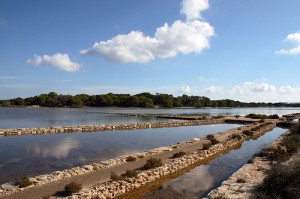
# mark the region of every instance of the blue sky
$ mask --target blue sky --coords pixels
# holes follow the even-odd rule
[[[71,0],[58,1],[58,0],[33,1],[2,0],[0,6],[0,99],[31,96],[52,91],[62,94],[102,94],[110,92],[135,94],[140,92],[167,93],[177,96],[183,94],[205,96],[215,99],[233,99],[247,102],[252,101],[277,102],[281,101],[299,102],[300,96],[299,64],[300,60],[300,0],[242,0],[128,0],[124,1],[114,0],[91,0],[87,1]]]

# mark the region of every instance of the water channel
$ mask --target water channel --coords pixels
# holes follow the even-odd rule
[[[189,172],[177,178],[171,180],[165,184],[161,186],[160,190],[155,190],[151,192],[148,192],[138,198],[141,199],[170,199],[168,198],[177,199],[197,199],[201,198],[206,197],[209,192],[214,189],[220,186],[223,181],[225,180],[245,164],[250,159],[286,131],[286,129],[276,128],[274,130],[269,132],[255,140],[251,140],[244,143],[241,148],[229,152],[217,158],[210,162],[206,165],[201,165],[195,168]]]

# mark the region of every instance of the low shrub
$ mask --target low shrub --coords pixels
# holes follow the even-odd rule
[[[300,134],[300,123],[299,123],[295,125],[290,128],[290,130],[291,134]]]
[[[214,116],[211,118],[216,119],[221,119],[225,117],[221,115],[217,116]]]
[[[210,139],[214,138],[214,135],[210,134],[205,137],[210,140]]]
[[[187,153],[183,152],[179,152],[174,154],[173,154],[172,158],[178,158],[183,156]]]
[[[265,119],[262,119],[258,122],[261,123],[265,123]]]
[[[240,115],[236,115],[233,117],[238,118],[240,117]]]
[[[238,180],[237,178],[237,183],[243,183],[247,182],[243,179],[239,178]]]
[[[242,133],[247,136],[253,136],[253,132],[249,130],[244,130]]]
[[[300,147],[300,135],[293,134],[291,135],[286,136],[283,138],[282,145],[286,147],[288,153],[291,155],[298,152],[298,148]]]
[[[211,147],[211,143],[204,143],[202,149],[203,150],[207,150]]]
[[[238,134],[232,134],[231,137],[231,139],[236,139],[241,140],[242,138],[242,136]]]
[[[65,189],[65,190],[68,195],[72,195],[73,193],[77,193],[82,189],[82,185],[78,183],[74,182],[70,182],[72,183],[67,184],[64,189]]]
[[[282,162],[286,161],[290,158],[290,154],[285,150],[281,147],[279,146],[275,148],[267,148],[262,150],[257,156],[264,157],[270,161],[277,161]]]
[[[219,142],[219,141],[215,139],[215,136],[210,134],[205,137],[208,139],[209,139],[212,145],[220,143]]]
[[[123,174],[121,175],[124,177],[132,178],[137,176],[138,172],[139,171],[133,170],[125,170],[127,171]]]
[[[162,162],[161,159],[151,158],[149,159],[148,159],[146,163],[143,167],[143,169],[147,170],[150,169],[162,166]]]
[[[22,178],[21,176],[17,182],[17,186],[18,184],[19,188],[24,188],[29,186],[33,184],[29,179],[28,177],[24,176],[22,176]]]
[[[214,145],[220,143],[217,139],[213,138],[209,141],[211,141],[211,145]]]
[[[138,158],[144,158],[146,156],[142,155],[139,155]]]
[[[120,176],[115,173],[116,172],[111,172],[111,178],[109,178],[113,181],[120,181],[125,179],[125,177],[121,175]]]
[[[253,159],[251,159],[246,162],[249,164],[250,164],[254,163]]]
[[[136,157],[130,156],[129,156],[126,158],[126,162],[131,162],[136,161]]]
[[[269,199],[273,198],[288,199],[299,199],[300,197],[300,161],[296,161],[291,164],[285,165],[279,164],[275,166],[268,172],[268,176],[267,176],[262,184],[258,187],[254,193],[255,193],[256,198],[264,198]]]

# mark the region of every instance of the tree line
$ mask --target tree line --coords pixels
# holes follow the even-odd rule
[[[300,103],[257,103],[253,102],[247,103],[228,99],[216,100],[211,100],[210,98],[203,96],[192,96],[184,95],[176,97],[172,95],[159,93],[153,94],[146,92],[134,95],[126,94],[115,94],[111,93],[99,95],[95,95],[79,94],[74,96],[70,95],[60,95],[54,92],[51,92],[47,94],[42,94],[37,96],[25,98],[24,99],[19,97],[17,98],[6,100],[0,100],[0,106],[27,106],[38,105],[44,107],[70,107],[79,108],[84,106],[97,107],[107,107],[111,106],[124,107],[142,107],[146,108],[163,107],[167,108],[180,107],[194,107],[198,108],[207,107],[300,107]]]

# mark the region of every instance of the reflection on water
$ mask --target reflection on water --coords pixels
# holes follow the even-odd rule
[[[34,135],[6,137],[0,137],[0,168],[0,183],[14,180],[20,176],[32,176],[82,165],[109,159],[115,157],[132,153],[132,152],[143,151],[162,146],[170,145],[181,141],[203,136],[237,127],[241,125],[229,124],[221,124],[217,125],[199,126],[155,129],[133,130],[92,133],[78,133],[68,134],[46,135]]]
[[[201,191],[209,189],[213,184],[214,183],[214,179],[213,175],[209,172],[209,167],[207,166],[201,166],[196,172],[195,170],[186,174],[184,178],[179,178],[175,179],[170,183],[163,188],[168,192],[172,194],[172,198],[183,198],[183,197],[191,199],[197,199],[199,194]]]
[[[167,121],[167,119],[153,118],[133,117],[129,117],[122,115],[106,114],[98,113],[94,113],[85,109],[56,108],[43,108],[39,109],[31,108],[10,108],[0,107],[0,128],[19,128],[38,127],[61,126],[91,125],[96,124],[104,124],[137,123],[152,122]],[[106,109],[100,109],[103,110],[108,110]]]
[[[175,179],[171,180],[164,184],[160,190],[155,190],[151,192],[148,192],[141,196],[140,195],[140,199],[170,199],[168,198],[177,199],[187,199],[200,198],[204,197],[213,189],[219,186],[225,180],[245,164],[248,160],[252,158],[254,154],[258,153],[260,151],[286,131],[285,129],[275,128],[274,130],[262,136],[256,140],[247,141],[243,144],[241,148],[229,152],[217,158],[206,165],[201,165],[197,167],[189,172]]]
[[[54,143],[49,146],[42,146],[38,144],[35,144],[27,147],[26,149],[28,153],[32,153],[38,156],[47,157],[64,158],[68,156],[71,150],[75,149],[79,147],[79,143],[78,139],[70,137],[67,137],[62,140],[58,141]]]

